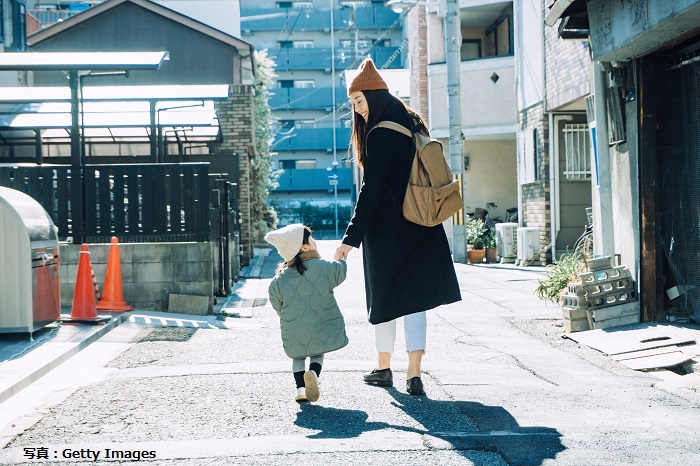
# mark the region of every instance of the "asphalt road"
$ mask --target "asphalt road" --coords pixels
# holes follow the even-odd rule
[[[21,464],[43,465],[108,464],[170,466],[323,464],[328,465],[624,465],[700,465],[700,398],[696,391],[665,386],[658,377],[625,368],[594,350],[561,338],[560,309],[537,300],[531,292],[543,269],[456,265],[464,301],[429,312],[428,349],[424,361],[426,397],[410,397],[404,390],[406,359],[403,339],[398,337],[394,364],[395,388],[366,387],[360,376],[375,366],[372,326],[366,322],[361,253],[353,250],[348,260],[349,274],[336,293],[345,318],[350,345],[326,356],[321,379],[321,399],[316,403],[297,405],[290,361],[281,348],[278,317],[266,301],[266,289],[278,258],[273,253],[264,259],[259,279],[248,279],[246,286],[257,294],[251,318],[227,318],[225,329],[152,328],[126,322],[0,406],[14,420],[0,428],[0,465]],[[319,245],[323,257],[331,257],[337,242],[323,241]]]

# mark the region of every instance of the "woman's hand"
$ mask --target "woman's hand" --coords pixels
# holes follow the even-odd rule
[[[345,259],[347,259],[348,254],[353,248],[354,247],[346,244],[341,244],[336,250],[334,257],[334,260]]]

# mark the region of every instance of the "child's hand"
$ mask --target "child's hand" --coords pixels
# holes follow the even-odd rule
[[[353,248],[354,247],[346,244],[341,244],[341,246],[337,248],[334,256],[334,260],[347,259],[348,254]]]

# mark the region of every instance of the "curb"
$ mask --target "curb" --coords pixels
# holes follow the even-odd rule
[[[115,317],[109,322],[101,326],[94,332],[85,338],[81,339],[71,338],[69,342],[55,344],[51,342],[36,349],[30,353],[32,357],[41,360],[40,364],[28,370],[21,376],[13,379],[9,385],[0,387],[0,403],[4,402],[45,375],[112,330],[127,320],[128,312]],[[28,356],[6,362],[3,368],[4,374],[14,370],[18,372],[27,367],[28,363],[26,360]],[[51,354],[48,358],[42,357],[43,353]]]

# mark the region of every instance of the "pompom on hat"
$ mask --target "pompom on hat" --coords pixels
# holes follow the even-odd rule
[[[303,236],[305,228],[303,224],[290,224],[280,229],[269,232],[265,235],[265,240],[276,248],[283,259],[287,262],[291,261],[299,252],[303,243]]]
[[[377,90],[389,90],[388,86],[377,70],[371,58],[366,58],[360,65],[357,73],[353,80],[352,80],[348,89],[348,95],[356,91]]]

